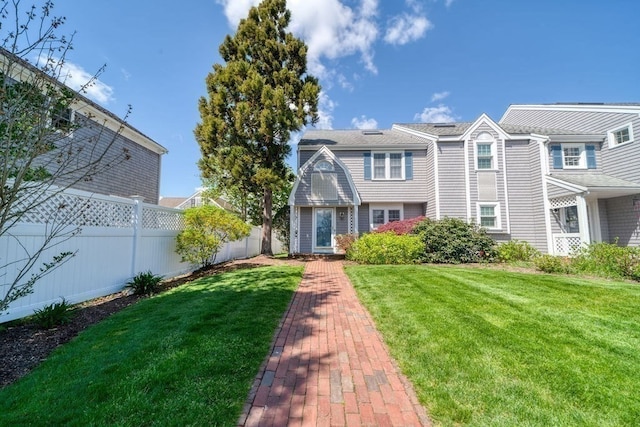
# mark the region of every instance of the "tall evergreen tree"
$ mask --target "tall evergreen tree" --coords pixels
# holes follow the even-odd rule
[[[225,64],[214,64],[213,71],[206,78],[208,98],[202,97],[199,101],[201,121],[196,127],[195,136],[201,148],[202,158],[199,163],[204,179],[212,179],[221,187],[235,190],[243,194],[258,194],[262,197],[263,215],[262,242],[261,253],[271,255],[272,209],[273,192],[286,176],[286,159],[291,151],[289,144],[290,134],[308,124],[318,122],[317,106],[320,87],[316,78],[307,74],[306,63],[307,48],[304,42],[286,30],[290,22],[290,12],[286,6],[286,0],[264,0],[259,6],[251,8],[247,18],[241,20],[235,35],[226,37],[219,50]]]

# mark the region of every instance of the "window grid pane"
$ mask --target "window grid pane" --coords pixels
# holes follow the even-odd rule
[[[493,161],[492,149],[491,144],[477,144],[477,169],[493,169]]]
[[[384,223],[384,210],[373,209],[372,213],[373,219],[373,223],[374,227],[379,225],[383,225]]]
[[[484,227],[491,228],[496,227],[495,206],[480,206],[480,225]]]
[[[378,179],[382,179],[386,178],[385,168],[385,157],[386,157],[384,153],[374,153],[374,178]]]
[[[564,153],[564,162],[565,166],[580,166],[580,157],[581,151],[579,147],[567,147],[563,149]]]
[[[621,144],[630,140],[630,137],[629,128],[625,128],[618,131],[614,132],[614,136],[617,144]]]
[[[388,213],[388,222],[400,221],[400,210],[389,210]]]
[[[398,179],[402,178],[402,155],[399,153],[390,153],[389,157],[390,159],[390,178],[394,179]]]

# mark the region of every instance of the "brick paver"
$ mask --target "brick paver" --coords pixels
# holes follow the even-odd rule
[[[389,354],[368,313],[360,303],[338,260],[319,259],[307,262],[303,279],[280,325],[269,356],[257,377],[238,425],[253,426],[431,426],[425,411],[419,404],[411,386],[399,372]]]

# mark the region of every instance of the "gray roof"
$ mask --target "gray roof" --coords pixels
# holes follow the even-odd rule
[[[587,188],[621,188],[636,189],[640,192],[640,184],[613,177],[605,174],[597,173],[592,173],[588,174],[581,174],[551,175],[552,177],[566,182],[572,184]]]
[[[306,131],[299,143],[299,147],[317,147],[325,145],[329,148],[339,145],[344,146],[395,146],[419,145],[424,146],[428,140],[408,133],[392,129],[380,130],[322,130],[312,129]]]
[[[426,133],[437,136],[455,136],[464,134],[473,123],[471,122],[458,122],[456,123],[415,123],[397,124],[400,126],[417,131]],[[498,125],[508,134],[537,134],[550,136],[551,135],[595,135],[602,136],[598,133],[592,133],[563,129],[546,128],[540,127],[505,124]]]

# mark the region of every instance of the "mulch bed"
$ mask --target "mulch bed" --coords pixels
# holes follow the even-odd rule
[[[68,323],[45,331],[34,324],[20,321],[11,322],[4,329],[0,329],[0,388],[7,386],[28,373],[40,363],[45,360],[54,349],[75,337],[79,332],[145,297],[130,295],[125,291],[78,304],[73,319]],[[243,268],[250,268],[267,265],[299,265],[305,261],[301,259],[278,259],[261,256],[246,260],[241,260],[220,264],[163,282],[161,286],[161,292],[202,277]]]

